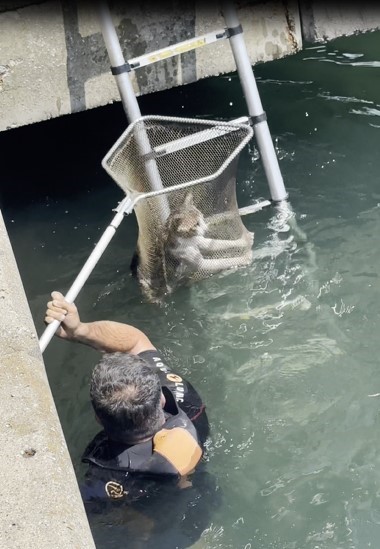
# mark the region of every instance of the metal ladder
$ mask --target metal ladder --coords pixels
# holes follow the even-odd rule
[[[260,155],[266,176],[272,201],[276,203],[287,199],[287,195],[268,125],[266,115],[263,109],[255,78],[243,36],[243,30],[231,1],[221,1],[221,7],[226,27],[131,59],[126,62],[123,54],[107,3],[99,2],[99,16],[103,36],[111,64],[111,71],[115,78],[128,120],[132,122],[142,117],[129,75],[130,72],[168,58],[223,40],[229,41],[247,105],[250,121],[253,126]],[[254,212],[271,203],[269,200],[240,210],[241,215]]]

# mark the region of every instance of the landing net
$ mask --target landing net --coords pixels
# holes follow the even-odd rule
[[[251,259],[252,235],[247,231],[240,218],[236,198],[236,173],[239,154],[254,134],[247,118],[232,122],[226,122],[155,116],[147,116],[139,119],[130,125],[103,159],[102,165],[133,202],[139,228],[139,235],[137,244],[136,271],[144,293],[149,300],[156,301],[182,283],[207,277],[216,272],[250,263]]]

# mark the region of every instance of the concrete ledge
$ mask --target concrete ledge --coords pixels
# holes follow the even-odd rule
[[[97,17],[95,4],[84,0],[76,2],[55,0],[37,1],[26,0],[22,2],[6,2],[0,9],[0,32],[1,40],[0,63],[0,131],[101,106],[120,100],[114,79],[110,72],[109,62]],[[243,27],[248,52],[252,64],[271,60],[295,53],[302,48],[303,40],[314,42],[330,40],[340,36],[380,28],[380,4],[366,0],[359,3],[340,0],[284,0],[235,1],[239,19]],[[128,59],[225,27],[218,0],[198,0],[188,3],[175,2],[170,4],[149,0],[127,3],[121,0],[111,2],[113,19],[125,58]],[[179,55],[139,69],[131,73],[131,81],[138,96],[190,83],[206,77],[230,72],[236,69],[228,42],[223,41]]]
[[[1,51],[0,56],[0,109],[3,115],[0,119],[0,131],[104,105],[120,99],[115,81],[110,71],[110,64],[99,25],[95,4],[83,0],[76,2],[52,0],[18,5],[0,12]],[[208,32],[219,30],[225,27],[218,0],[165,3],[149,0],[127,3],[120,0],[111,3],[113,19],[125,58],[130,59]],[[297,1],[260,0],[259,2],[237,2],[238,16],[243,26],[248,52],[252,63],[271,60],[293,53],[301,48],[302,42]],[[130,75],[136,94],[142,95],[194,82],[201,78],[237,70],[227,40],[167,59],[137,70]]]
[[[341,36],[350,35],[359,32],[364,32],[374,30],[380,28],[380,4],[366,0],[359,2],[355,2],[344,0],[336,0],[332,1],[322,0],[300,0],[300,8],[303,36],[304,40],[311,42],[323,42],[335,39]]]
[[[95,548],[73,469],[50,390],[31,315],[1,213],[0,214],[0,351],[1,453],[0,459],[2,474],[0,489],[1,508],[0,513],[0,548],[44,549]]]

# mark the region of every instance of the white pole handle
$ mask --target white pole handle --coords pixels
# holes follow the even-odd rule
[[[98,242],[67,293],[65,298],[69,303],[73,303],[111,240],[124,217],[124,213],[131,213],[134,203],[128,197],[119,205],[117,213],[109,225],[106,229]],[[40,350],[43,353],[62,322],[55,320],[48,325],[40,338],[39,342]]]

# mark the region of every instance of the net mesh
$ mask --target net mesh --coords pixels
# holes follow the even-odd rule
[[[236,197],[236,173],[239,154],[254,133],[247,123],[205,121],[154,116],[142,118],[130,125],[102,161],[103,166],[124,191],[134,199],[134,207],[139,228],[139,234],[135,262],[136,272],[144,293],[149,300],[158,301],[179,284],[204,278],[222,270],[248,264],[251,260],[253,235],[247,231],[240,218]]]

